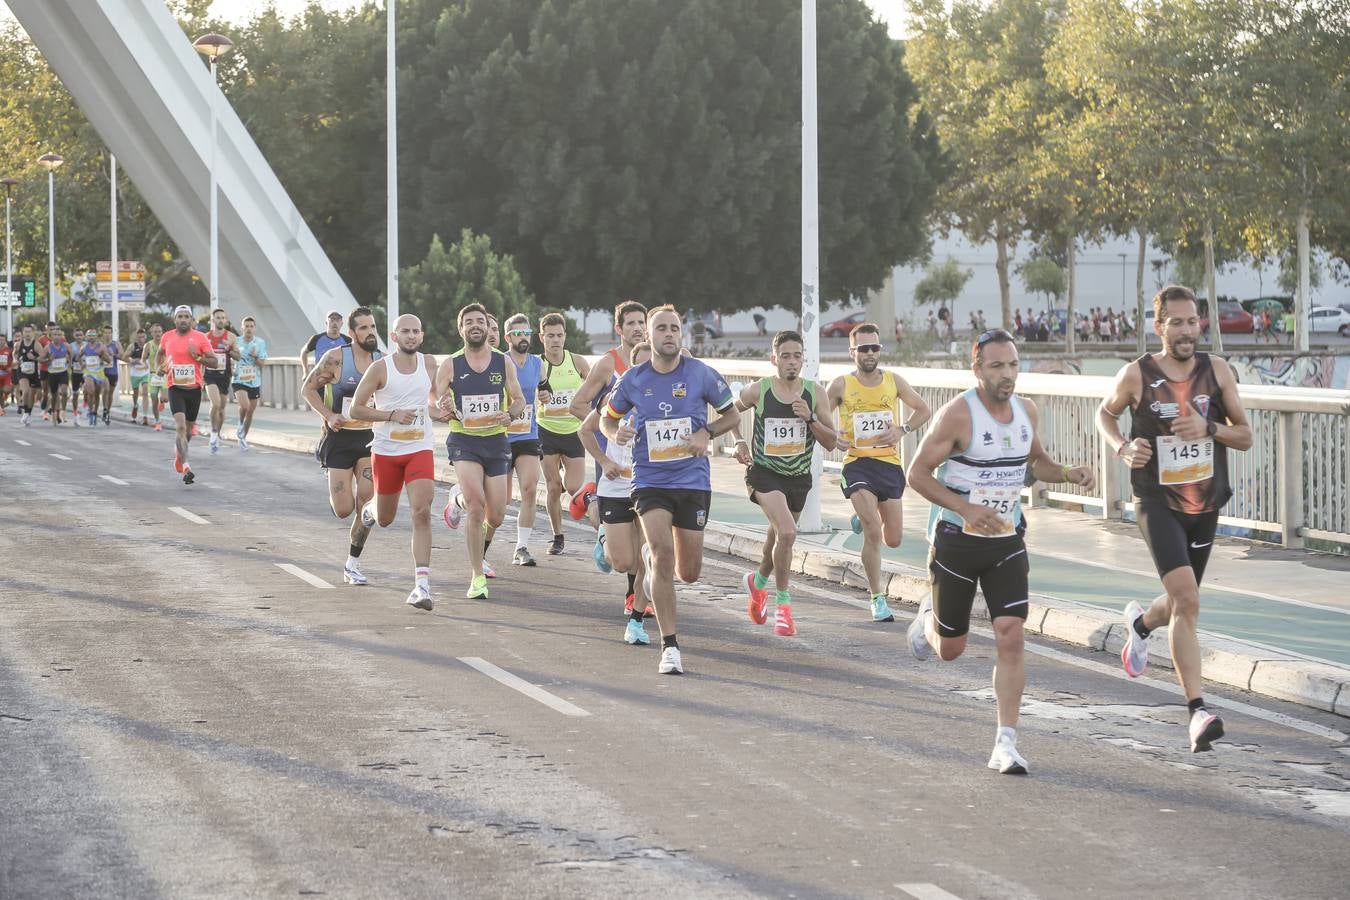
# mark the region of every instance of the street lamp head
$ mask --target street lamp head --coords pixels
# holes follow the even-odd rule
[[[217,33],[208,33],[195,39],[192,45],[197,51],[205,56],[213,64],[222,56],[228,53],[235,44],[227,37]]]
[[[50,152],[44,154],[38,159],[38,163],[51,172],[63,165],[64,159],[58,154]]]
[[[11,188],[20,184],[19,180],[11,177],[0,179],[0,186],[4,186],[7,189]]]

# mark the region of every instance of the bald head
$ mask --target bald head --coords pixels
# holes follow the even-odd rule
[[[424,338],[421,321],[416,315],[404,314],[397,319],[391,333],[393,340],[399,351],[408,354],[415,354],[420,347]]]

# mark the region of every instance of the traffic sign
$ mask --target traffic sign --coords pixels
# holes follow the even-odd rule
[[[35,280],[32,276],[22,275],[13,275],[10,287],[12,292],[17,294],[20,299],[16,302],[8,302],[9,306],[21,306],[27,308],[32,308],[36,306],[36,291]],[[0,283],[0,292],[4,292],[4,285]]]
[[[118,281],[119,290],[125,289],[136,290],[145,290],[146,282],[141,278],[120,277]],[[110,277],[105,278],[103,273],[99,273],[97,283],[99,290],[111,290],[112,281]]]
[[[145,270],[144,264],[139,261],[133,261],[123,260],[119,261],[118,268],[119,273],[141,273],[142,277]],[[105,277],[110,278],[112,267],[111,261],[105,260],[100,260],[96,262],[95,270],[101,280]]]
[[[142,312],[145,308],[145,302],[143,298],[141,299],[119,299],[119,312]],[[106,299],[100,298],[96,305],[99,312],[111,312],[111,298]]]
[[[119,286],[118,294],[119,302],[136,301],[145,299],[145,293],[143,290],[131,289],[123,289]],[[97,291],[97,299],[101,302],[111,302],[112,297],[112,293],[110,289],[101,289]]]

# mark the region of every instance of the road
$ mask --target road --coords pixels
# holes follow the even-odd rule
[[[121,426],[87,432],[0,422],[0,503],[11,513],[0,540],[6,576],[0,619],[0,897],[414,897],[849,896],[944,898],[1137,896],[1340,897],[1350,876],[1350,722],[1245,694],[1219,695],[1230,733],[1212,754],[1189,754],[1176,698],[1151,681],[1128,682],[1098,656],[1054,643],[1032,643],[1020,744],[1033,773],[1020,779],[985,769],[994,731],[990,640],[979,631],[966,657],[950,665],[914,662],[902,642],[906,622],[872,625],[860,596],[817,581],[793,592],[801,636],[784,640],[745,619],[735,561],[710,555],[701,583],[681,589],[685,677],[657,676],[657,650],[622,644],[621,579],[596,574],[581,530],[569,530],[569,552],[532,570],[510,568],[505,537],[491,552],[501,571],[488,601],[466,601],[462,540],[438,524],[432,573],[437,609],[423,614],[402,604],[410,583],[407,518],[372,536],[364,557],[370,587],[340,586],[346,527],[328,512],[320,469],[304,456],[260,450],[194,457],[199,483],[186,488],[173,477],[169,436]]]

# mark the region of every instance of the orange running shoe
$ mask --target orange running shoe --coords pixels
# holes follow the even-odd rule
[[[572,498],[569,505],[569,515],[575,520],[579,521],[585,517],[589,506],[595,497],[597,486],[595,482],[590,482],[582,486]]]
[[[749,601],[747,608],[750,620],[756,624],[765,624],[767,617],[766,609],[767,595],[767,589],[760,589],[755,587],[755,572],[751,571],[746,574],[743,581]]]
[[[156,421],[154,425],[154,431],[158,432],[162,431],[162,423]]]
[[[176,472],[180,473],[180,474],[184,472],[184,465],[176,449],[175,451],[174,464]]]
[[[775,635],[784,636],[792,636],[797,634],[795,623],[793,619],[790,604],[777,604],[776,610],[774,628]]]

